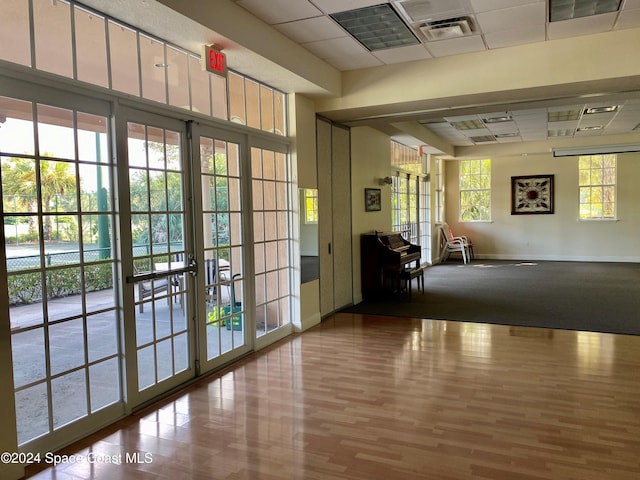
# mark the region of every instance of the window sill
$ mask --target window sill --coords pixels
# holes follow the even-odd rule
[[[602,222],[606,223],[611,222],[615,222],[613,223],[619,222],[619,219],[615,218],[587,218],[583,219],[579,218],[576,220],[579,222],[591,223],[592,222]]]

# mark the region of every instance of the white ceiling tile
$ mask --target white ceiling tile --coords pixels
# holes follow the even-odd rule
[[[393,64],[411,61],[417,61],[427,59],[432,57],[423,45],[413,45],[404,47],[381,50],[372,52],[374,56],[386,64]]]
[[[620,29],[633,28],[640,27],[640,8],[633,10],[626,10],[620,13],[619,17],[615,24],[615,29]]]
[[[603,134],[605,130],[588,130],[584,131],[576,131],[574,135],[575,137],[594,136],[598,136]]]
[[[535,109],[512,110],[513,117],[519,120],[524,119],[529,120],[542,118],[546,121],[547,116],[546,109],[540,108]]]
[[[487,128],[494,134],[508,133],[517,132],[519,129],[515,122],[501,122],[499,123],[487,124]]]
[[[341,71],[345,71],[380,66],[384,64],[382,62],[369,53],[359,53],[361,54],[343,55],[331,57],[325,59]]]
[[[274,25],[274,27],[290,38],[299,43],[306,43],[334,38],[342,37],[346,36],[345,31],[329,18],[325,16],[321,16],[307,19]]]
[[[566,130],[573,129],[577,128],[579,122],[577,120],[575,121],[565,121],[549,122],[549,129],[552,130]]]
[[[326,13],[333,13],[345,11],[377,5],[384,3],[389,3],[388,1],[380,0],[313,0],[313,3],[319,8]],[[288,0],[287,3],[292,2]]]
[[[339,38],[329,39],[301,44],[306,48],[318,56],[323,59],[339,56],[357,55],[368,52],[361,44],[352,38],[347,36]]]
[[[604,32],[611,30],[618,12],[612,12],[604,14],[556,22],[549,23],[548,28],[548,39],[559,39],[582,35],[586,35]]]
[[[472,10],[468,0],[402,0],[392,2],[398,7],[401,12],[405,12],[406,16],[413,22],[435,21],[465,16],[472,14]]]
[[[484,12],[512,7],[529,4],[538,3],[545,4],[545,0],[471,0],[471,4],[473,8],[476,13]]]
[[[306,0],[297,0],[292,2],[291,0],[270,0],[266,2],[263,0],[240,0],[236,3],[263,20],[270,24],[280,23],[323,15],[322,12],[315,8],[311,3]]]
[[[518,135],[519,136],[509,137],[496,137],[497,142],[500,143],[509,143],[520,142],[522,141],[522,137]]]
[[[548,107],[547,110],[550,112],[561,112],[565,111],[576,110],[580,111],[584,109],[585,105],[583,104],[574,104],[570,105],[565,105]]]
[[[445,40],[427,43],[426,46],[430,53],[435,57],[439,57],[449,55],[454,55],[485,50],[486,48],[482,39],[478,34],[473,36],[463,37],[455,39]]]
[[[626,0],[623,5],[622,10],[623,11],[627,10],[640,9],[640,0]]]
[[[475,114],[471,115],[448,116],[444,117],[444,119],[448,122],[458,122],[472,120],[480,120],[479,116]]]
[[[546,9],[544,3],[531,4],[482,13],[476,15],[477,20],[480,27],[484,33],[494,32],[506,30],[513,30],[525,26],[536,24],[544,25],[546,21]]]
[[[489,48],[500,48],[521,45],[530,43],[545,42],[546,30],[544,24],[535,25],[521,26],[518,29],[498,31],[500,32],[485,33],[484,36],[485,40]]]

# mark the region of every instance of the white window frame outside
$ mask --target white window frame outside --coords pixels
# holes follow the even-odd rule
[[[578,186],[579,190],[578,209],[578,218],[582,221],[605,220],[617,220],[617,156],[614,154],[600,155],[580,156],[578,160]],[[605,214],[604,212],[604,203],[612,203],[611,214]],[[610,202],[604,202],[605,190],[610,190]],[[600,202],[593,201],[593,195],[599,196]],[[594,210],[599,208],[600,214],[594,214]],[[588,209],[590,213],[588,214],[582,212]]]
[[[461,160],[459,166],[459,222],[491,222],[491,159],[485,158],[486,159],[468,160]],[[465,206],[468,202],[463,197],[472,195],[486,200],[486,205],[479,205],[478,218],[471,218],[465,214]],[[464,167],[466,163],[471,167],[467,171]],[[470,172],[465,175],[465,171]],[[486,194],[489,198],[484,198]]]

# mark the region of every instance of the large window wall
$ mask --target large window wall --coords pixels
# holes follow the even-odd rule
[[[0,72],[0,84],[17,93],[0,97],[0,148],[6,261],[0,272],[7,275],[10,318],[0,326],[11,338],[14,390],[0,395],[15,397],[18,450],[49,451],[60,447],[69,438],[77,438],[161,393],[169,378],[217,367],[233,353],[265,346],[277,332],[291,332],[292,264],[292,185],[287,142],[285,94],[233,71],[227,79],[202,71],[198,56],[73,2],[34,0],[0,0],[6,27],[0,31],[0,65],[16,64]],[[214,132],[190,144],[191,118]],[[135,108],[140,114],[166,117],[170,127],[126,116]],[[198,277],[210,274],[208,266],[216,264],[216,274],[196,283],[186,268],[199,259]],[[201,220],[206,228],[204,240],[194,235]],[[191,320],[199,322],[207,334],[200,335]],[[179,273],[162,273],[166,269],[185,268]],[[149,101],[156,102],[153,114],[147,111]],[[73,87],[86,86],[82,97]],[[86,92],[95,92],[101,100],[90,98]]]
[[[401,233],[405,239],[412,243],[421,245],[423,261],[428,261],[430,254],[431,237],[430,232],[430,207],[428,178],[426,174],[425,162],[418,150],[392,141],[391,146],[392,188],[392,229]]]

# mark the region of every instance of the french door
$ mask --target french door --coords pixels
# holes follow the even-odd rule
[[[201,220],[194,223],[194,231],[198,246],[195,257],[199,272],[197,277],[198,349],[199,364],[202,371],[209,370],[249,351],[252,345],[250,331],[250,311],[247,307],[245,281],[246,277],[245,260],[245,218],[243,210],[248,203],[246,189],[242,182],[243,159],[246,155],[246,141],[244,136],[195,124],[193,132],[195,217]]]
[[[123,289],[125,314],[124,319],[127,378],[136,380],[127,383],[129,407],[133,407],[195,376],[194,328],[190,319],[194,314],[193,292],[195,265],[192,226],[192,203],[187,200],[191,197],[189,151],[186,122],[131,109],[122,109],[118,120],[119,138],[126,138],[126,142],[119,142],[118,184],[127,186],[128,195],[120,195],[121,225],[127,234],[123,234],[121,244],[126,282]]]

